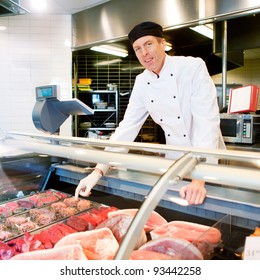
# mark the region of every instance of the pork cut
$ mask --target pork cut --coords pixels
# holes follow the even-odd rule
[[[100,229],[96,229],[83,232],[79,232],[73,233],[62,238],[55,244],[54,248],[61,248],[65,245],[70,244],[79,244],[82,246],[84,254],[88,259],[95,260],[109,260],[113,259],[119,247],[118,243],[110,229],[106,228],[102,228]]]
[[[190,222],[180,221],[172,221],[153,230],[150,233],[151,238],[154,239],[165,237],[182,238],[191,242],[200,249],[204,257],[209,254],[212,249],[220,242],[221,238],[221,232],[217,228],[211,227],[204,225]]]
[[[96,227],[96,229],[103,228],[109,228],[112,232],[119,244],[121,244],[122,241],[133,219],[133,216],[126,214],[118,214],[104,221]],[[143,229],[136,244],[134,249],[137,249],[147,241],[147,238],[144,230]]]
[[[153,251],[139,250],[134,250],[131,254],[129,259],[132,260],[174,260],[178,259],[178,258],[166,254]]]
[[[153,211],[150,215],[150,216],[146,222],[144,229],[146,231],[150,231],[159,226],[166,224],[167,222],[160,214],[155,211]],[[122,209],[108,213],[108,217],[110,218],[117,215],[123,214],[127,214],[133,217],[137,214],[138,210],[139,209],[134,208],[132,209]]]
[[[184,239],[167,237],[162,237],[164,238],[160,238],[153,240],[149,241],[142,246],[137,250],[142,251],[150,251],[168,255],[175,259],[186,260],[202,260],[203,258],[202,254],[198,248],[188,241]]]
[[[82,245],[76,244],[72,244],[70,245],[65,245],[61,247],[57,248],[42,250],[33,251],[19,254],[12,257],[11,260],[85,260],[87,259],[85,255],[81,246]]]

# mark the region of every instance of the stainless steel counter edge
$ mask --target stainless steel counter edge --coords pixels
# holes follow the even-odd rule
[[[195,205],[183,206],[175,203],[175,198],[179,198],[179,189],[188,182],[182,181],[179,183],[170,187],[158,206],[159,206],[185,213],[218,221],[225,215],[231,215],[232,224],[245,228],[253,229],[260,224],[260,193],[252,190],[246,190],[218,185],[214,185],[206,184],[207,192],[207,197],[202,205]],[[156,174],[140,172],[131,170],[120,170],[112,168],[99,182],[95,189],[107,193],[139,201],[143,201],[148,193],[159,178],[160,176]],[[60,176],[60,180],[66,182],[77,185],[80,179],[87,175],[91,169],[85,169],[71,165],[55,165],[55,175]]]

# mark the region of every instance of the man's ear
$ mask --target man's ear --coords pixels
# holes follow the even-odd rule
[[[166,40],[163,38],[162,37],[161,43],[165,51],[166,45]]]

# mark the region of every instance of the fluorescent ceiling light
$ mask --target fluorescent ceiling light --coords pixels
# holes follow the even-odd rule
[[[203,25],[198,25],[200,26],[191,27],[189,28],[211,39],[213,39],[213,29],[207,26]]]
[[[116,59],[115,59],[107,61],[102,61],[95,64],[95,66],[105,66],[113,64],[122,62],[122,59],[118,58]]]
[[[128,51],[124,49],[116,47],[109,45],[101,45],[99,46],[95,46],[91,48],[91,50],[99,52],[113,55],[121,57],[125,57],[128,56]]]
[[[47,1],[45,0],[31,0],[31,3],[34,9],[37,11],[41,12],[46,11],[47,7]]]

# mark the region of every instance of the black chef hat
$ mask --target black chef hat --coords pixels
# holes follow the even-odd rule
[[[148,22],[143,22],[137,25],[129,32],[128,37],[132,45],[137,39],[138,39],[144,36],[148,36],[149,35],[157,37],[163,38],[163,33],[162,26],[156,23],[147,21]]]

